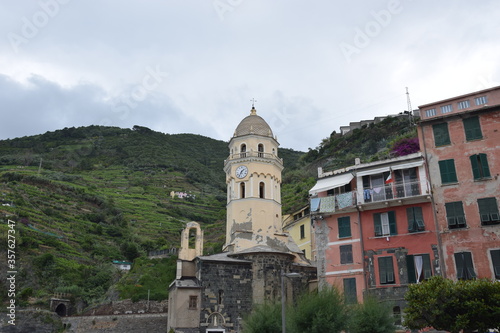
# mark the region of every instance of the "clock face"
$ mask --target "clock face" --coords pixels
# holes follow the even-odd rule
[[[248,172],[248,168],[245,166],[239,166],[236,170],[236,177],[240,178],[244,178],[247,174]]]

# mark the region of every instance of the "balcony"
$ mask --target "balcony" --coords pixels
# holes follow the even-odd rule
[[[273,153],[269,153],[256,151],[246,151],[248,152],[243,152],[232,154],[229,155],[228,159],[224,161],[224,165],[226,165],[230,160],[245,159],[259,159],[274,160],[278,162],[279,164],[283,164],[283,160],[277,156]]]
[[[417,198],[420,196],[429,194],[429,185],[427,180],[402,183],[396,183],[386,184],[379,187],[363,189],[325,197],[311,199],[311,212],[318,214],[333,213],[355,207],[357,205],[380,203],[387,203],[388,201],[399,200],[409,198]]]
[[[427,181],[412,181],[414,182],[396,183],[392,183],[383,185],[383,186],[371,188],[364,188],[361,195],[362,200],[358,201],[365,203],[383,201],[395,199],[405,198],[417,196],[428,193],[428,188]]]

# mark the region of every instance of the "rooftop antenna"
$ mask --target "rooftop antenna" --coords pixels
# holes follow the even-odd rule
[[[413,114],[411,105],[410,96],[409,94],[408,87],[406,87],[407,102],[408,108],[408,114],[410,125],[411,126],[415,125],[414,124]]]

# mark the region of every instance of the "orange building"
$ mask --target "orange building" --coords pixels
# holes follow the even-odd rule
[[[314,223],[319,286],[328,284],[336,286],[343,291],[347,301],[363,301],[364,296],[371,295],[394,304],[394,314],[400,313],[405,304],[404,297],[408,284],[417,282],[436,274],[440,274],[440,262],[435,220],[432,208],[430,189],[424,159],[420,153],[368,163],[360,163],[338,170],[324,173],[320,168],[317,183],[310,191],[310,209]]]
[[[464,279],[481,278],[500,279],[500,219],[499,212],[500,190],[500,86],[463,95],[420,106],[421,119],[418,125],[420,146],[427,160],[441,245],[445,277],[453,279]]]

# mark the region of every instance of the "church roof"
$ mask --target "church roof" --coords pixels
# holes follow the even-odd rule
[[[270,137],[274,137],[272,131],[270,127],[264,119],[256,114],[256,108],[252,107],[250,115],[244,118],[237,127],[234,133],[234,137],[236,137],[253,134],[254,135],[258,135]]]

